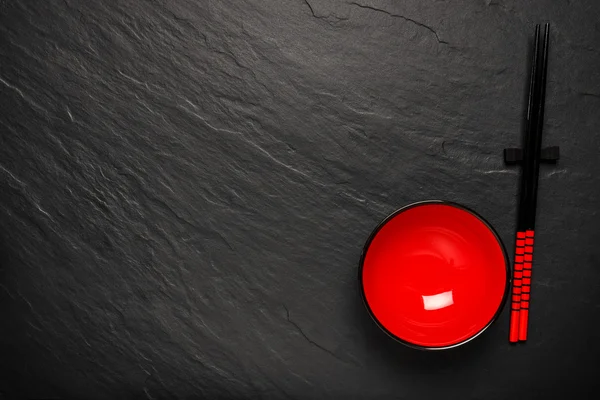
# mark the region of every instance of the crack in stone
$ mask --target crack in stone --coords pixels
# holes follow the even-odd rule
[[[348,3],[348,4],[356,6],[360,8],[371,10],[377,12],[383,13],[395,18],[399,18],[408,22],[410,22],[427,30],[432,33],[435,37],[438,43],[443,44],[449,44],[447,41],[441,40],[437,33],[434,29],[427,25],[411,18],[406,17],[402,15],[392,13],[386,10],[366,5],[361,4],[354,2]]]
[[[582,96],[587,97],[591,97],[600,98],[600,94],[593,93],[587,92],[580,92],[579,94]]]
[[[307,1],[309,0],[304,0],[305,3],[308,7],[311,13],[314,18],[321,19],[325,21],[331,25],[335,24],[336,22],[345,21],[349,19],[347,18],[339,17],[333,14],[323,15],[317,15],[314,10],[313,6]],[[330,19],[334,19],[336,21],[330,21]]]
[[[319,18],[315,13],[313,8],[310,3],[306,0],[304,0],[304,1],[310,10],[313,16],[313,17],[318,18]]]
[[[286,320],[295,327],[298,332],[303,336],[306,341],[318,348],[324,351],[343,363],[347,364],[347,361],[342,359],[330,350],[317,343],[311,339],[307,336],[299,325],[290,319],[290,315],[289,310],[284,304],[283,306],[286,312]]]

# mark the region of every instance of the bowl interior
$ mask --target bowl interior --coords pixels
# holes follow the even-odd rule
[[[374,319],[391,335],[408,344],[430,348],[442,348],[459,344],[481,333],[495,318],[502,306],[507,292],[508,268],[506,254],[499,239],[490,226],[474,213],[456,205],[445,203],[423,203],[400,210],[382,224],[371,238],[363,256],[361,274],[362,288],[365,301]]]

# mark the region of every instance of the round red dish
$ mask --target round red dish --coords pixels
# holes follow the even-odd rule
[[[475,213],[457,204],[439,201],[428,201],[411,205],[397,211],[381,223],[368,240],[362,255],[359,273],[363,297],[368,310],[380,327],[393,337],[410,346],[429,349],[440,349],[452,347],[465,343],[481,333],[497,318],[507,297],[509,280],[509,265],[505,250],[498,236],[490,225]]]

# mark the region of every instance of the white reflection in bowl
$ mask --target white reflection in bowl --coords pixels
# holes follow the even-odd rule
[[[422,296],[423,301],[425,310],[438,310],[450,306],[454,304],[452,291],[448,291],[434,295],[428,296]]]

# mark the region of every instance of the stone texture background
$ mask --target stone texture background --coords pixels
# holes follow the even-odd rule
[[[404,1],[372,0],[133,1],[1,1],[0,7],[0,397],[115,399],[124,398],[190,398],[531,399],[589,389],[597,383],[599,348],[596,329],[600,303],[600,180],[598,163],[600,146],[600,2],[553,0]],[[519,169],[503,166],[502,149],[521,142],[530,44],[535,23],[551,22],[552,30],[544,143],[562,146],[560,164],[541,171],[530,341],[516,348],[507,344],[508,308],[490,330],[466,346],[447,352],[424,353],[405,348],[378,331],[361,304],[357,284],[357,264],[364,241],[380,220],[400,206],[420,200],[439,198],[458,202],[476,210],[493,224],[512,253]]]

